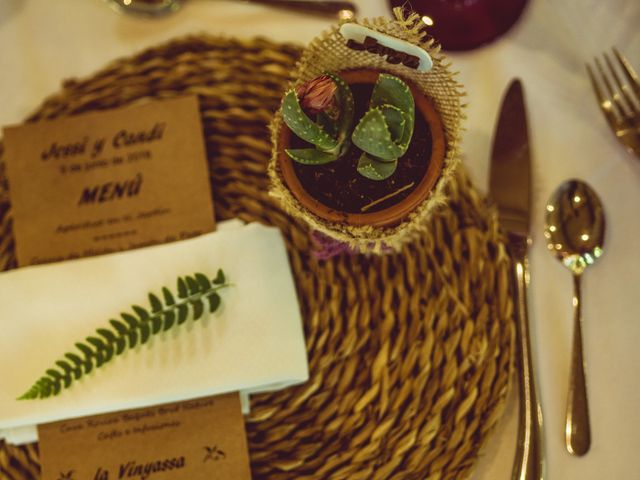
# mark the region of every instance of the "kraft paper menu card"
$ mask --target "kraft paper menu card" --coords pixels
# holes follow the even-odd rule
[[[17,259],[20,266],[54,262],[126,250],[193,237],[214,229],[214,218],[208,171],[197,98],[189,96],[5,128],[4,133],[7,169],[14,220]]]
[[[42,464],[42,480],[114,480],[118,479],[181,480],[242,480],[251,478],[247,446],[238,393],[204,398],[139,410],[133,410],[47,424],[39,427],[40,453]],[[95,448],[87,449],[85,444],[93,444]]]

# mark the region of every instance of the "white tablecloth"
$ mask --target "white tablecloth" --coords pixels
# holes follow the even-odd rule
[[[566,0],[531,0],[520,23],[498,42],[471,53],[451,55],[469,92],[468,122],[464,140],[465,162],[479,188],[486,189],[491,138],[501,95],[510,78],[517,76],[523,80],[528,101],[534,160],[534,183],[533,248],[531,254],[532,285],[530,303],[535,359],[540,379],[541,399],[545,417],[544,440],[548,479],[640,479],[637,454],[640,443],[640,303],[640,257],[637,252],[640,235],[640,162],[627,155],[614,139],[597,108],[584,71],[584,61],[616,44],[640,69],[640,3],[636,0]],[[330,22],[249,4],[219,0],[190,0],[179,13],[167,18],[147,21],[116,14],[102,0],[1,0],[0,5],[0,125],[18,123],[42,102],[45,96],[58,90],[62,79],[89,75],[108,61],[180,35],[203,32],[243,36],[263,35],[275,40],[305,43],[327,27]],[[593,439],[590,453],[581,459],[571,457],[564,448],[563,433],[572,327],[570,274],[546,252],[542,233],[543,209],[546,199],[562,180],[572,177],[586,178],[601,196],[608,216],[605,256],[584,276],[584,339]],[[509,480],[515,441],[517,405],[512,397],[504,418],[483,453],[473,480]],[[360,0],[361,16],[375,16],[387,13],[385,0]]]

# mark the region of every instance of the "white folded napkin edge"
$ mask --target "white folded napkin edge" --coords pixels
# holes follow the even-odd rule
[[[240,220],[232,220],[220,223],[216,232],[192,239],[130,251],[71,261],[75,262],[90,262],[97,258],[113,257],[122,256],[136,257],[142,255],[150,249],[162,249],[170,253],[173,246],[187,242],[196,242],[203,241],[203,237],[219,236],[226,232],[237,231],[244,228],[250,236],[254,237],[268,231],[276,231],[284,254],[281,253],[287,268],[289,278],[285,281],[291,284],[286,286],[293,292],[293,299],[298,316],[298,320],[300,332],[298,345],[302,350],[302,356],[298,354],[295,360],[300,361],[304,356],[304,368],[295,366],[287,374],[296,373],[289,378],[271,379],[262,383],[249,384],[241,382],[237,384],[228,383],[224,388],[204,388],[187,396],[176,398],[163,398],[150,402],[147,398],[143,404],[133,404],[113,410],[105,409],[99,412],[78,410],[76,414],[49,420],[54,421],[135,408],[149,407],[175,401],[184,401],[205,396],[239,391],[243,413],[248,413],[250,408],[249,394],[279,390],[308,380],[308,367],[298,303],[285,249],[280,231],[274,228],[256,224],[244,225]],[[8,443],[18,445],[37,441],[37,426],[33,424],[22,424],[8,425],[5,421],[5,428],[0,428],[0,439],[4,439]],[[27,267],[19,270],[23,271],[29,269],[36,271],[43,268],[49,269],[57,267],[50,265]],[[273,245],[269,245],[269,256],[278,255],[273,250]],[[56,265],[63,266],[71,262],[64,262]],[[286,291],[284,297],[280,297],[279,301],[286,300]],[[0,275],[11,275],[10,271]],[[36,423],[49,423],[46,421],[39,421]],[[46,402],[45,399],[38,402]]]

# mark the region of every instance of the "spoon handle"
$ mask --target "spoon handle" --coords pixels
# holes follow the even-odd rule
[[[520,239],[519,243],[512,239],[511,243],[514,260],[517,295],[516,340],[516,350],[519,382],[519,412],[517,445],[511,480],[543,480],[543,455],[541,442],[542,412],[537,396],[535,374],[532,357],[527,304],[527,289],[529,282],[528,260],[526,254],[527,239]]]
[[[581,456],[587,453],[590,447],[591,439],[587,396],[583,356],[581,324],[581,287],[580,283],[581,275],[573,274],[574,290],[573,304],[574,308],[574,328],[567,410],[565,432],[566,447],[571,454]]]
[[[291,0],[246,0],[250,3],[255,3],[269,5],[275,7],[279,7],[310,14],[322,14],[330,16],[335,16],[341,14],[341,12],[351,12],[351,15],[355,15],[357,9],[354,3],[347,1],[339,1],[335,0],[319,1]]]

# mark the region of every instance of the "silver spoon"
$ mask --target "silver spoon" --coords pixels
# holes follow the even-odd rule
[[[602,255],[604,242],[605,222],[604,212],[600,199],[590,186],[580,180],[570,180],[563,183],[553,194],[546,207],[545,235],[549,250],[573,273],[574,293],[573,301],[574,313],[574,330],[565,432],[566,447],[570,453],[579,456],[586,454],[590,447],[591,439],[582,347],[581,318],[581,296],[580,281],[582,273]]]
[[[303,13],[324,15],[331,16],[337,16],[344,19],[353,17],[356,12],[356,7],[353,3],[346,1],[336,1],[332,0],[320,1],[290,0],[243,0],[252,3],[257,3],[297,11]],[[119,9],[126,12],[136,14],[148,16],[159,16],[168,14],[174,12],[180,8],[183,0],[106,0]]]

